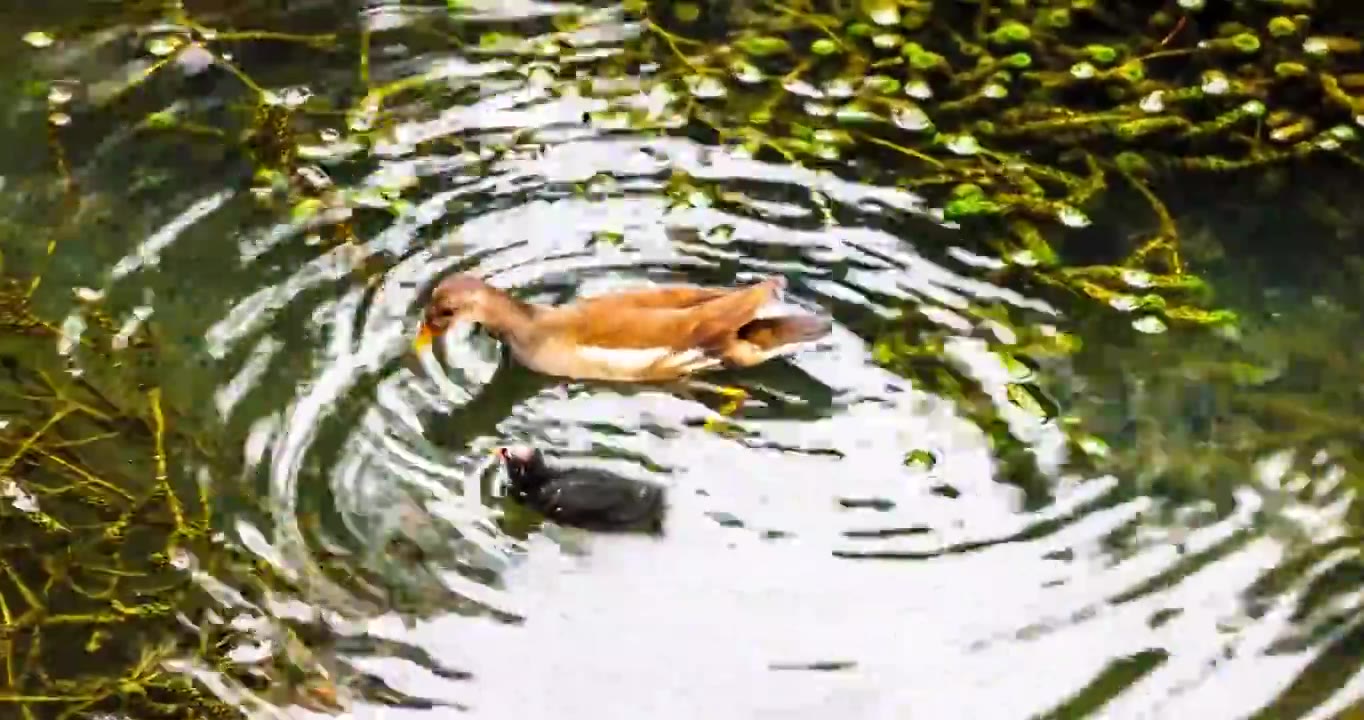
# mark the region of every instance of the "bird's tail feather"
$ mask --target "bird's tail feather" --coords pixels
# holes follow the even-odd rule
[[[739,338],[765,350],[770,350],[787,345],[814,341],[826,335],[831,331],[832,323],[829,319],[812,315],[795,315],[763,318],[752,320],[741,327],[738,333]]]

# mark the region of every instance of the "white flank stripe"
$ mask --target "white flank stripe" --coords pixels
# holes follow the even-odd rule
[[[640,348],[636,349],[608,348],[596,346],[580,346],[576,351],[582,358],[604,369],[613,369],[626,372],[642,372],[648,369],[676,368],[688,372],[708,368],[719,364],[719,359],[711,356],[698,349],[690,349],[680,352],[665,348]]]

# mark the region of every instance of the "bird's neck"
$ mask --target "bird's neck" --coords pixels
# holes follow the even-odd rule
[[[554,478],[553,472],[546,466],[543,460],[538,458],[514,471],[509,473],[510,484],[513,490],[525,494],[533,493],[537,491]]]
[[[537,306],[518,300],[503,292],[493,291],[484,296],[480,323],[491,333],[516,344],[524,343],[537,311]]]

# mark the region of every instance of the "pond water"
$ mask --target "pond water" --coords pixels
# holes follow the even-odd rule
[[[144,47],[153,14],[124,19],[98,3],[6,12],[0,58],[7,106],[0,209],[7,217],[5,271],[42,272],[38,307],[70,334],[96,305],[130,330],[151,328],[169,356],[157,379],[184,422],[233,452],[211,469],[215,530],[291,580],[262,600],[219,601],[222,618],[253,616],[257,643],[233,650],[234,664],[285,656],[302,674],[252,689],[224,669],[186,657],[169,663],[254,717],[712,718],[1343,717],[1362,692],[1354,488],[1361,428],[1359,277],[1286,251],[1279,238],[1331,232],[1292,183],[1256,203],[1204,186],[1182,202],[1181,228],[1244,238],[1237,263],[1209,260],[1220,300],[1243,316],[1240,332],[1134,333],[1120,309],[1002,277],[983,241],[943,221],[930,202],[902,189],[747,157],[694,135],[609,128],[593,96],[550,89],[535,63],[437,45],[449,9],[256,4],[257,15],[199,4],[202,23],[303,34],[336,32],[342,50],[248,39],[231,46],[234,60],[276,93],[353,94],[357,36],[367,43],[369,86],[425,78],[368,151],[351,145],[371,120],[317,112],[301,122],[300,164],[315,168],[323,202],[304,205],[255,192],[235,135],[134,129],[137,118],[162,109],[227,118],[241,80],[190,55],[162,69]],[[555,303],[623,286],[670,282],[728,285],[778,273],[790,281],[784,304],[833,316],[833,333],[788,359],[707,379],[744,388],[751,396],[720,429],[709,423],[725,399],[703,390],[554,381],[520,368],[485,334],[453,333],[423,356],[409,350],[425,291],[453,270],[478,272],[524,299]],[[492,448],[528,441],[557,456],[664,483],[672,501],[664,537],[597,535],[544,523],[504,501]],[[462,24],[530,37],[549,34],[568,4],[484,3],[469,8]],[[1264,403],[1301,402],[1301,426],[1265,420],[1243,389],[1199,368],[1234,361],[1273,376]],[[609,5],[586,27],[600,49],[628,45],[640,29]],[[1010,360],[1020,336],[1083,338],[1080,354]],[[886,339],[905,326],[936,342],[932,358],[888,362]],[[1141,226],[1119,211],[1096,217],[1090,234],[1123,237]],[[1357,259],[1359,230],[1320,244]],[[51,81],[67,81],[77,97],[54,110]],[[1080,452],[1076,422],[1107,448]],[[40,48],[18,36],[42,28],[57,40]]]

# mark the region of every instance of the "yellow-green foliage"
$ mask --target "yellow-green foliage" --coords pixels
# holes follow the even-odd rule
[[[412,35],[431,51],[457,51],[471,59],[513,59],[529,79],[552,94],[584,94],[610,102],[591,117],[602,126],[639,131],[698,133],[742,152],[841,172],[914,190],[938,204],[947,219],[974,223],[996,236],[995,249],[1016,273],[1120,307],[1132,303],[1130,278],[1142,280],[1140,307],[1166,324],[1217,324],[1231,319],[1180,294],[1193,284],[1173,220],[1160,197],[1163,179],[1239,171],[1331,155],[1357,163],[1359,124],[1364,121],[1364,56],[1355,40],[1329,31],[1343,20],[1315,4],[1236,0],[1212,4],[1159,2],[895,0],[803,0],[724,3],[631,1],[618,8],[563,13],[535,29],[480,19],[451,3],[449,22]],[[376,207],[402,213],[404,187],[343,190],[310,170],[306,147],[317,142],[319,127],[346,120],[339,141],[365,148],[384,138],[397,121],[437,109],[447,79],[435,71],[379,80],[370,53],[372,33],[292,33],[279,29],[227,30],[243,23],[234,15],[197,17],[176,7],[139,10],[159,27],[147,40],[157,61],[117,89],[125,101],[172,67],[210,61],[237,80],[235,127],[175,105],[149,113],[137,125],[144,132],[185,132],[205,141],[237,145],[256,165],[256,195],[265,203],[288,202],[297,221],[324,225],[331,243],[353,239],[353,211]],[[1113,189],[1137,193],[1150,208],[1150,233],[1102,268],[1075,268],[1065,243]],[[338,104],[342,88],[315,87],[308,95],[268,84],[231,55],[242,46],[269,44],[313,54],[333,67],[352,63],[348,101]],[[522,139],[514,133],[504,145],[473,148],[486,157],[513,147]],[[430,149],[445,152],[465,150],[458,140],[435,139]],[[624,20],[634,34],[593,33]]]
[[[185,567],[192,552],[207,540],[206,499],[176,491],[167,445],[187,446],[168,426],[168,414],[158,389],[146,388],[137,407],[124,407],[100,390],[99,383],[68,372],[54,352],[56,331],[34,316],[27,303],[28,284],[6,281],[0,289],[0,354],[6,375],[0,385],[0,555],[0,711],[10,718],[77,717],[77,713],[123,708],[137,717],[205,717],[218,703],[203,698],[187,679],[170,673],[160,663],[178,654],[173,618],[191,587]]]
[[[1234,318],[1188,303],[1175,292],[1198,285],[1181,254],[1176,225],[1159,196],[1160,181],[1196,173],[1227,173],[1330,154],[1357,163],[1359,126],[1364,120],[1364,93],[1345,82],[1362,68],[1356,42],[1313,32],[1326,24],[1281,3],[1232,2],[1180,11],[1167,3],[1046,0],[1028,3],[868,0],[858,3],[794,0],[787,2],[681,4],[635,3],[645,34],[640,53],[662,60],[644,90],[668,96],[670,112],[710,128],[715,138],[744,152],[858,174],[925,193],[940,203],[948,220],[1000,218],[998,251],[1021,272],[1123,309],[1141,308],[1171,324],[1217,324]],[[1065,252],[1052,247],[1072,228],[1088,226],[1087,210],[1116,184],[1135,190],[1150,206],[1153,232],[1110,267],[1066,267]],[[677,125],[655,107],[605,111],[603,116],[628,111],[633,125]]]

